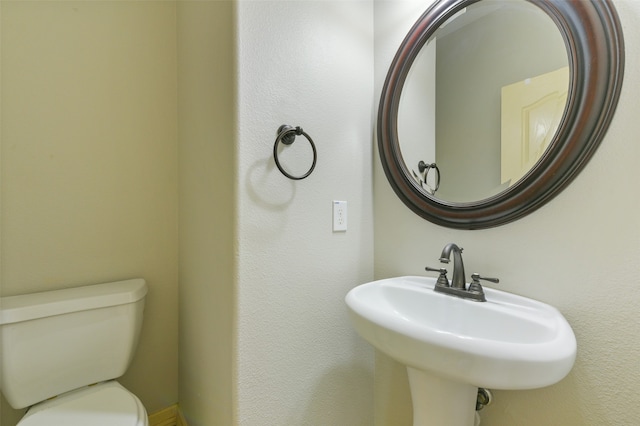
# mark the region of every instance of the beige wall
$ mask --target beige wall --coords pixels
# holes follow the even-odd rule
[[[271,424],[371,424],[372,411],[372,351],[350,328],[342,298],[350,288],[373,277],[371,173],[372,7],[370,2],[301,2],[245,3],[242,15],[236,18],[233,2],[151,2],[2,2],[2,122],[11,124],[2,128],[2,294],[13,294],[142,275],[151,285],[139,354],[122,382],[139,395],[150,413],[178,401],[191,425]],[[274,132],[283,121],[305,126],[317,142],[320,159],[312,178],[297,184],[276,172],[271,155]],[[350,229],[341,235],[331,233],[331,200],[348,200]],[[14,425],[20,414],[4,406],[2,426]],[[178,343],[178,263],[179,267],[180,339]],[[235,320],[236,304],[243,306]],[[236,61],[244,71],[236,75]]]
[[[235,19],[233,3],[228,1],[185,1],[178,2],[179,118],[180,160],[180,348],[179,374],[180,404],[190,426],[225,426],[233,424],[234,354],[233,332],[235,305],[235,183],[236,176],[235,145],[235,62],[234,37]]]
[[[373,350],[359,338],[349,323],[344,298],[349,289],[372,278],[373,243],[371,165],[373,65],[372,24],[372,1],[241,1],[238,5],[238,200],[237,375],[238,424],[245,426],[284,425],[329,425],[370,426],[373,421]],[[317,144],[318,162],[312,174],[303,181],[290,181],[276,169],[272,156],[276,129],[284,123],[304,128]],[[292,171],[303,172],[310,166],[311,156],[304,138],[299,138],[280,155]],[[332,200],[348,201],[348,230],[344,233],[332,233]]]
[[[348,323],[343,297],[350,288],[372,278],[371,144],[370,113],[372,82],[372,3],[308,2],[200,2],[182,1],[178,5],[180,185],[180,404],[190,425],[338,424],[365,425],[372,424],[372,350],[357,336]],[[312,176],[301,182],[290,181],[278,172],[271,157],[276,128],[284,122],[303,126],[318,144],[319,162]],[[349,203],[350,230],[340,235],[331,233],[332,199],[346,199]],[[289,165],[295,172],[304,171],[311,161],[304,140],[298,141]]]
[[[150,286],[138,355],[121,382],[140,396],[150,413],[177,401],[177,296],[178,252],[176,8],[173,2],[125,2],[1,1],[2,96],[1,185],[2,267],[0,277],[3,296],[143,276]],[[18,413],[3,406],[2,426],[12,426]]]
[[[451,230],[431,224],[409,211],[394,195],[377,160],[375,167],[375,274],[377,278],[401,275],[422,275],[425,264],[435,266],[442,247],[449,242],[456,242],[465,248],[465,269],[501,278],[500,288],[552,304],[562,311],[574,329],[578,343],[578,354],[575,367],[565,380],[548,388],[526,391],[495,391],[495,403],[482,412],[483,424],[494,426],[520,426],[551,425],[574,426],[628,425],[637,424],[640,413],[637,396],[640,392],[640,375],[638,367],[640,344],[638,309],[640,294],[637,290],[640,273],[640,193],[636,187],[640,174],[637,163],[640,153],[637,136],[640,132],[640,123],[637,119],[640,103],[637,94],[640,90],[640,32],[635,23],[640,15],[640,3],[630,0],[615,0],[622,21],[626,45],[625,81],[617,112],[602,144],[586,168],[568,188],[548,204],[528,217],[498,228],[480,231]],[[411,410],[407,380],[403,367],[378,353],[376,368],[376,425],[402,426],[411,424]],[[376,2],[376,85],[378,94],[391,57],[402,37],[424,8],[419,2],[382,2]]]

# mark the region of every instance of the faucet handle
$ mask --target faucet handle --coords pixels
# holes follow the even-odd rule
[[[426,266],[425,269],[426,271],[439,272],[439,276],[437,280],[436,285],[442,286],[449,287],[450,285],[449,281],[446,275],[448,271],[444,268],[434,268]]]
[[[484,292],[479,280],[483,280],[495,283],[499,283],[499,279],[497,278],[482,277],[478,273],[474,273],[471,275],[472,281],[469,285],[468,290],[470,292],[481,293],[483,294]]]
[[[479,284],[479,280],[483,280],[495,283],[499,283],[499,279],[497,278],[492,278],[480,276],[478,273],[473,273],[471,276],[472,280],[472,284],[475,283]]]

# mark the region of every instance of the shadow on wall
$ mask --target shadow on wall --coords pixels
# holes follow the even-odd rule
[[[333,425],[370,426],[374,423],[373,412],[363,412],[359,407],[372,406],[374,379],[374,372],[361,365],[352,363],[330,369],[319,381],[311,393],[311,397],[309,403],[299,419],[290,418],[287,424],[314,425]],[[317,422],[321,419],[321,423]]]
[[[257,205],[267,211],[278,212],[285,211],[288,206],[293,202],[296,192],[296,188],[295,181],[290,180],[278,172],[272,156],[265,159],[256,161],[248,168],[245,188],[252,201]]]

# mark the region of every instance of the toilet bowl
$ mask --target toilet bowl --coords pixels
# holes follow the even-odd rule
[[[116,381],[109,381],[69,392],[31,407],[27,413],[19,422],[17,426],[148,426],[148,421],[145,409],[139,399]]]
[[[115,380],[126,372],[134,355],[141,329],[147,286],[143,278],[123,281],[0,298],[0,389],[11,406],[16,409],[30,407],[17,426],[148,426],[147,414],[140,400]]]

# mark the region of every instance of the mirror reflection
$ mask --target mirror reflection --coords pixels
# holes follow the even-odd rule
[[[462,9],[444,23],[424,46],[412,65],[403,87],[398,110],[398,138],[405,164],[424,191],[435,198],[450,202],[474,202],[498,194],[517,182],[535,165],[552,141],[565,111],[570,77],[567,52],[562,35],[553,20],[543,10],[524,0],[503,1],[485,0]],[[433,173],[433,168],[418,170],[420,161],[428,165],[437,165],[439,173]]]

